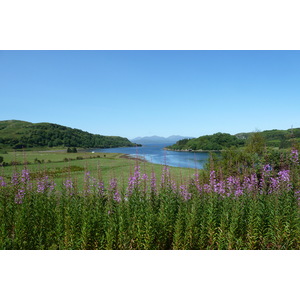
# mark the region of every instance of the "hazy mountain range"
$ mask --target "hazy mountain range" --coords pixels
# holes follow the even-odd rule
[[[173,144],[180,140],[188,138],[192,138],[193,137],[188,137],[176,135],[174,135],[167,137],[168,138],[158,136],[154,136],[138,137],[135,138],[130,140],[131,142],[139,144]]]

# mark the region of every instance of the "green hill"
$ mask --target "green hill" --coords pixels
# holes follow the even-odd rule
[[[275,129],[271,130],[267,130],[260,132],[266,142],[266,145],[270,147],[287,148],[291,147],[293,143],[297,142],[298,144],[300,141],[300,128],[292,128],[294,129],[280,130]],[[249,132],[251,133],[241,133],[234,135],[241,139],[247,140],[251,135],[253,133]]]
[[[121,147],[136,146],[136,144],[132,143],[126,138],[115,136],[105,136],[97,134],[93,134],[77,129],[72,129],[72,128],[56,124],[48,123],[33,123],[15,120],[9,120],[7,121],[0,121],[0,148],[12,148],[17,149],[37,147],[71,147],[94,148],[102,148]]]
[[[202,150],[206,151],[213,150],[220,150],[234,146],[240,146],[244,145],[245,141],[235,136],[225,133],[218,133],[211,135],[207,135],[192,139],[186,139],[178,141],[177,143],[171,146],[166,147],[173,150]]]
[[[233,135],[226,133],[218,133],[211,135],[207,135],[192,139],[184,139],[179,141],[175,144],[166,148],[173,150],[202,150],[206,151],[215,150],[221,150],[232,147],[241,147],[246,146],[248,140],[253,133],[249,132],[250,133],[240,133]],[[281,148],[281,149],[290,147],[295,143],[300,143],[300,128],[294,128],[296,129],[280,130],[268,130],[260,132],[261,136],[264,138],[266,146],[271,147]]]

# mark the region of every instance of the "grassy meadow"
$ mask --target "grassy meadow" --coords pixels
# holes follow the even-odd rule
[[[112,178],[116,178],[123,183],[127,183],[128,175],[133,172],[138,160],[129,157],[123,154],[115,153],[93,153],[89,152],[67,153],[65,149],[58,149],[54,151],[13,151],[5,154],[1,154],[5,161],[13,165],[0,168],[0,175],[8,179],[13,172],[19,172],[26,166],[29,168],[32,174],[38,176],[46,173],[49,177],[53,179],[57,186],[61,186],[64,180],[71,177],[78,185],[81,189],[83,187],[84,177],[84,173],[88,170],[93,177],[100,179],[107,185]],[[162,170],[162,165],[153,164],[139,159],[139,163],[144,173],[150,175],[153,170],[160,179]],[[182,178],[188,177],[194,173],[193,169],[170,167],[177,182],[184,179]]]

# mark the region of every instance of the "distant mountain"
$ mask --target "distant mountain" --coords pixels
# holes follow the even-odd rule
[[[138,137],[133,139],[131,139],[131,142],[139,144],[173,144],[180,140],[188,138],[188,139],[193,137],[186,137],[177,135],[173,135],[168,137],[167,138],[158,136]]]
[[[19,149],[37,147],[70,147],[93,148],[129,147],[132,146],[137,146],[131,142],[126,138],[117,136],[106,136],[97,134],[93,134],[77,129],[51,123],[33,123],[15,120],[10,120],[6,121],[0,121],[0,148],[10,148]]]

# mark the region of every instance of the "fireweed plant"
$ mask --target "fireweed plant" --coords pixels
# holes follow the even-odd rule
[[[198,174],[197,169],[191,178],[181,179],[179,183],[174,180],[168,167],[164,165],[161,178],[152,172],[150,177],[141,171],[141,167],[137,164],[125,186],[112,177],[107,187],[100,179],[93,178],[87,170],[84,174],[84,190],[78,190],[77,183],[70,176],[63,181],[61,187],[56,186],[46,173],[37,178],[33,178],[26,166],[20,173],[14,172],[9,179],[0,175],[0,218],[1,222],[0,239],[0,249],[299,249],[300,220],[299,216],[300,188],[299,175],[300,171],[298,150],[293,149],[279,167],[269,163],[245,169],[241,168],[231,174],[227,174],[222,168],[212,168],[205,173]]]

